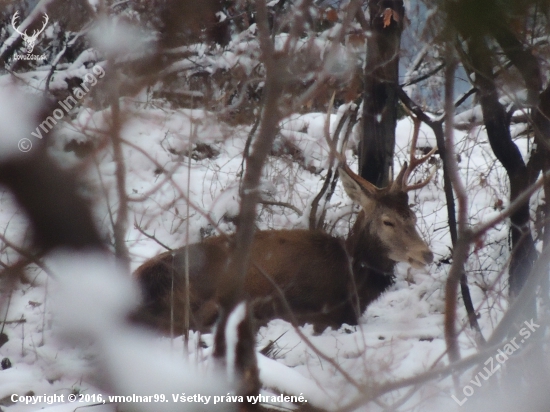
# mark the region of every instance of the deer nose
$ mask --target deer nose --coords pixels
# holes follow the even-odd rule
[[[426,265],[427,264],[432,263],[434,255],[433,254],[431,251],[426,251],[428,252],[423,252],[423,257]]]

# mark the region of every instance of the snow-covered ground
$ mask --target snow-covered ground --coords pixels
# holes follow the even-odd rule
[[[174,110],[126,101],[121,106],[130,120],[123,126],[125,164],[128,172],[126,186],[131,208],[127,238],[133,268],[165,249],[159,243],[173,247],[201,240],[201,234],[234,230],[231,218],[239,212],[238,185],[243,162],[242,155],[249,128],[224,125],[215,114],[200,110]],[[92,274],[87,262],[60,269],[46,265],[26,269],[31,283],[19,284],[10,298],[2,330],[10,340],[0,348],[0,357],[11,361],[11,368],[0,371],[0,403],[3,409],[12,412],[43,410],[52,412],[73,411],[78,406],[97,403],[90,395],[99,394],[98,377],[93,374],[97,362],[118,360],[121,380],[128,380],[125,393],[132,389],[132,376],[155,378],[155,368],[180,365],[166,375],[167,392],[181,383],[181,389],[172,392],[189,395],[198,390],[192,372],[186,378],[184,371],[198,367],[197,378],[208,375],[212,336],[201,336],[207,347],[197,349],[197,334],[192,334],[189,354],[184,356],[182,339],[154,337],[121,327],[115,331],[105,332],[104,341],[77,343],[63,339],[58,324],[63,323],[56,284],[56,270]],[[359,385],[378,385],[417,374],[447,362],[443,335],[444,289],[451,247],[444,199],[441,167],[430,184],[410,196],[422,234],[435,254],[434,263],[419,271],[401,263],[396,268],[397,283],[367,310],[358,326],[347,325],[314,336],[311,324],[301,328],[311,343],[341,367]],[[302,166],[288,155],[271,156],[262,179],[263,198],[293,204],[302,214],[282,206],[259,205],[258,227],[262,229],[307,228],[310,203],[321,188],[326,171],[328,152],[323,131],[326,114],[314,113],[283,119],[277,146],[291,143],[302,151]],[[270,359],[258,354],[264,394],[302,395],[313,405],[329,409],[348,404],[359,390],[326,360],[316,354],[288,323],[275,319],[257,333],[257,350],[276,340]],[[468,132],[456,131],[455,138],[461,176],[468,191],[470,224],[485,222],[507,205],[507,176],[493,156],[483,129],[475,127]],[[475,307],[479,309],[482,331],[487,337],[507,307],[505,275],[500,272],[508,257],[507,226],[503,223],[490,232],[468,260],[467,268]],[[82,192],[90,198],[101,231],[110,233],[110,209],[116,210],[115,163],[108,149],[98,153],[97,167],[89,165]],[[82,329],[90,330],[88,313],[107,307],[114,295],[126,296],[132,283],[101,277],[85,287],[76,286],[73,292],[82,296],[65,309],[82,318]],[[60,128],[51,151],[67,167],[81,161],[71,152],[62,151],[69,140],[86,141],[106,130],[105,112],[83,111],[75,121]],[[404,401],[403,410],[438,410],[459,408],[452,398],[452,382],[449,378],[427,384]],[[2,192],[0,196],[0,232],[15,245],[27,245],[26,219],[19,212],[10,195]],[[339,184],[327,210],[327,221],[334,235],[344,237],[355,219],[353,207]],[[10,404],[11,394],[80,395],[87,404]],[[397,171],[407,158],[407,149],[412,133],[412,122],[406,118],[398,123],[395,165]],[[381,410],[409,393],[409,387],[381,398],[382,402],[366,404],[361,410]],[[462,355],[476,353],[474,334],[466,327],[459,338]],[[436,145],[431,130],[423,125],[418,146]],[[8,246],[3,252],[3,262],[12,263],[18,254]],[[90,411],[115,411],[114,404],[85,408]],[[410,177],[416,181],[429,175],[428,165]],[[189,159],[189,142],[204,144]],[[356,160],[349,149],[346,154],[352,168],[356,168]],[[461,305],[458,318],[465,325],[467,315]],[[527,151],[525,139],[516,141],[524,155]],[[161,410],[141,403],[140,410]],[[334,129],[338,114],[330,119]],[[203,157],[206,143],[211,151]],[[127,304],[132,298],[120,299]],[[150,390],[159,388],[157,381]]]

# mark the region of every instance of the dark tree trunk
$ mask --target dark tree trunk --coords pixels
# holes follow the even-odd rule
[[[365,70],[365,75],[363,115],[363,134],[359,147],[359,174],[364,178],[380,187],[387,186],[390,176],[390,169],[393,163],[397,109],[398,68],[401,33],[403,29],[404,9],[403,0],[369,0],[368,5],[370,16],[370,34],[367,38],[367,56]]]
[[[533,116],[533,122],[535,133],[535,141],[528,166],[529,174],[531,182],[534,182],[541,170],[546,174],[550,169],[550,85],[540,94],[539,105]],[[537,211],[537,217],[535,223],[535,229],[540,239],[542,237],[543,243],[543,247],[550,245],[550,179],[546,179],[544,183],[544,194],[545,200]],[[546,305],[550,305],[550,280],[548,275],[543,278],[541,294]]]
[[[464,63],[471,65],[475,74],[475,85],[478,90],[478,95],[490,144],[495,155],[502,164],[506,170],[510,181],[510,200],[513,201],[525,189],[529,182],[528,170],[518,149],[511,137],[506,111],[498,98],[497,88],[494,80],[493,65],[491,53],[483,36],[473,36],[468,41],[468,55],[469,61]],[[511,217],[512,257],[509,272],[510,293],[513,297],[519,293],[536,258],[536,253],[529,225],[529,205],[526,201]]]
[[[540,95],[538,110],[535,113],[533,117],[535,130],[535,137],[536,147],[532,154],[529,166],[532,166],[530,171],[531,179],[534,183],[535,178],[541,170],[545,173],[550,171],[550,84]],[[541,208],[542,215],[538,222],[542,227],[537,228],[540,232],[542,230],[544,246],[550,244],[550,179],[546,179],[544,184],[545,202]]]

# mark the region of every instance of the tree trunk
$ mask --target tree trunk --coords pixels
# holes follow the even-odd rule
[[[533,121],[535,132],[535,143],[528,166],[531,182],[534,182],[540,171],[547,173],[550,169],[550,84],[540,95],[538,108],[533,115]],[[546,179],[544,186],[544,191],[545,201],[537,212],[536,226],[535,230],[539,233],[539,237],[542,232],[543,247],[550,245],[550,179]],[[542,291],[543,301],[550,306],[550,280],[548,275],[543,278]]]
[[[529,181],[528,171],[520,152],[511,137],[506,111],[498,98],[497,88],[494,80],[493,65],[491,53],[483,36],[472,36],[468,41],[468,56],[470,60],[464,64],[470,64],[476,74],[475,81],[490,145],[496,157],[502,164],[506,170],[510,181],[510,201],[514,200],[526,187]],[[529,224],[530,215],[528,201],[511,216],[512,255],[509,272],[510,295],[516,296],[522,288],[536,258],[536,252]]]
[[[369,0],[368,5],[370,16],[370,34],[367,38],[367,54],[365,70],[363,117],[363,134],[359,147],[359,174],[366,179],[379,187],[386,186],[390,179],[390,169],[393,164],[397,110],[398,71],[400,42],[405,11],[402,0]]]

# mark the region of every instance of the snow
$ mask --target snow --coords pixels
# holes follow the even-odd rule
[[[0,87],[0,137],[0,161],[5,161],[12,158],[27,156],[26,153],[28,147],[33,145],[30,140],[33,129],[33,120],[36,121],[39,108],[40,99],[27,93],[21,88],[12,84],[7,84]]]
[[[115,258],[107,253],[91,252],[85,253],[66,250],[54,253],[46,259],[46,264],[55,275],[53,310],[56,323],[68,336],[75,337],[81,334],[89,334],[96,337],[101,334],[113,332],[105,328],[118,328],[123,321],[128,312],[132,310],[139,299],[139,293],[136,287],[118,266]]]
[[[247,307],[245,302],[240,302],[235,308],[229,316],[226,325],[225,333],[226,343],[226,358],[227,376],[229,380],[234,379],[235,373],[236,351],[239,337],[238,332],[238,328],[242,321],[245,319]]]
[[[135,284],[113,259],[99,252],[56,251],[47,257],[45,268],[31,267],[26,271],[33,283],[18,285],[11,298],[4,330],[10,340],[0,348],[1,357],[10,359],[14,367],[0,372],[0,399],[14,393],[57,394],[81,393],[100,394],[225,394],[227,390],[210,361],[213,336],[191,333],[188,354],[181,340],[158,337],[129,326],[123,319],[139,300]],[[163,250],[161,243],[173,247],[200,240],[205,232],[232,231],[239,204],[238,190],[242,168],[242,153],[250,128],[221,123],[216,114],[202,110],[175,110],[147,105],[121,99],[121,108],[129,117],[122,130],[130,210],[128,238],[132,269]],[[310,342],[361,385],[376,385],[408,377],[446,363],[443,329],[444,303],[443,291],[449,265],[443,262],[450,257],[450,243],[441,172],[440,168],[431,183],[409,197],[417,216],[419,229],[435,254],[434,263],[421,271],[400,263],[396,270],[396,284],[378,300],[370,305],[357,326],[347,325],[315,335],[311,324],[300,328]],[[302,167],[287,155],[271,156],[262,176],[262,197],[295,205],[303,215],[283,207],[258,205],[260,229],[306,228],[310,203],[322,185],[329,152],[324,133],[327,114],[307,113],[282,119],[277,145],[293,144],[304,155]],[[327,361],[317,355],[287,322],[275,319],[257,332],[257,350],[276,340],[270,358],[257,354],[264,394],[303,394],[311,405],[331,409],[347,404],[361,393]],[[499,200],[507,204],[506,175],[493,157],[483,128],[473,127],[468,132],[456,131],[456,148],[461,176],[468,190],[471,225],[488,221],[500,211],[494,206]],[[479,323],[487,337],[507,307],[504,276],[498,272],[507,259],[507,223],[502,223],[488,233],[481,248],[472,252],[468,264],[474,306],[479,307]],[[109,211],[116,205],[115,164],[108,148],[97,154],[97,165],[84,173],[85,189],[102,232],[110,233]],[[65,165],[77,165],[80,159],[62,149],[68,141],[96,141],[108,128],[109,112],[86,109],[65,124],[49,150]],[[17,139],[29,135],[19,126],[32,112],[32,99],[3,87],[0,96],[0,115],[11,122],[1,121],[0,157],[19,155]],[[339,183],[325,215],[334,236],[345,236],[354,220],[354,208]],[[422,405],[434,411],[454,407],[452,381],[436,381],[414,394],[405,405]],[[9,195],[0,196],[0,227],[7,238],[18,245],[25,245],[24,221]],[[395,170],[408,158],[408,146],[412,132],[412,122],[405,118],[397,124]],[[5,407],[10,412],[45,410],[56,412],[75,409],[73,404],[31,406],[19,403]],[[159,404],[137,403],[130,407],[142,411],[181,410],[180,404],[170,402]],[[476,351],[473,334],[467,327],[458,340],[464,356]],[[217,152],[212,157],[188,158],[196,143],[206,144]],[[435,139],[429,128],[421,127],[418,147],[434,147]],[[413,173],[413,182],[428,176],[428,165]],[[113,405],[91,406],[90,411],[113,411]],[[329,115],[331,133],[342,113]],[[466,324],[466,313],[460,303],[458,312],[461,325]],[[394,400],[407,393],[405,389],[381,399]],[[347,155],[352,168],[356,162],[349,149]],[[527,153],[527,145],[518,140],[522,153]],[[193,405],[199,410],[210,410],[208,405]],[[198,348],[200,338],[208,348]]]
[[[260,379],[265,387],[291,395],[299,396],[303,395],[307,401],[316,407],[330,409],[336,405],[335,399],[338,399],[338,394],[333,391],[329,396],[315,381],[306,378],[298,372],[285,366],[282,364],[263,355],[258,354],[258,365],[260,372]]]
[[[89,62],[96,62],[101,60],[100,54],[95,48],[90,48],[83,51],[75,60],[75,61],[70,64],[68,70],[76,69]]]
[[[177,394],[181,392],[207,394],[224,387],[224,383],[215,376],[200,371],[180,358],[154,345],[154,337],[126,325],[125,317],[139,300],[135,284],[120,269],[112,256],[104,253],[94,252],[89,253],[61,251],[53,254],[50,258],[49,265],[56,274],[57,287],[53,295],[53,310],[56,323],[66,337],[71,340],[91,339],[97,346],[95,363],[102,366],[101,371],[112,393],[123,396],[153,396],[157,394]],[[146,412],[181,410],[177,403],[155,403],[137,402],[132,405],[134,410]],[[198,407],[194,410],[208,410],[208,407]]]
[[[125,56],[132,52],[142,56],[146,50],[146,37],[134,27],[130,25],[122,19],[117,21],[109,19],[100,19],[95,23],[90,35],[95,47],[109,56]]]

